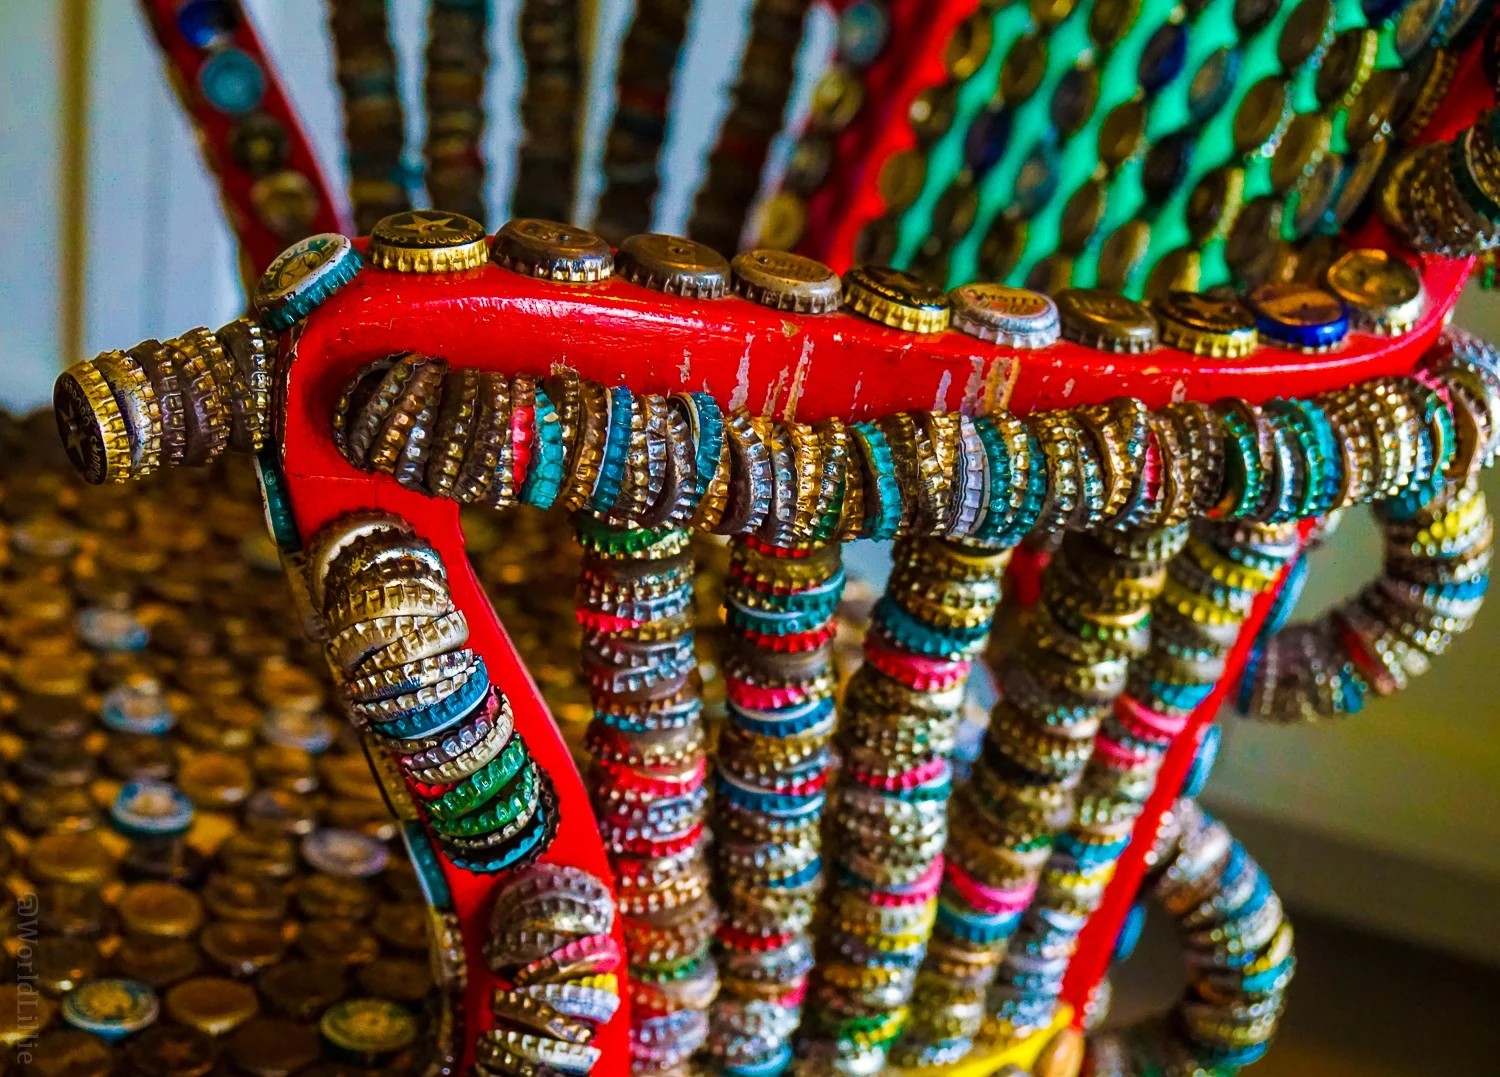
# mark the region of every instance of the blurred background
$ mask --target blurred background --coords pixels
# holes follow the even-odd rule
[[[1430,676],[1343,726],[1262,729],[1227,717],[1223,753],[1205,799],[1256,856],[1294,910],[1333,925],[1312,938],[1294,999],[1289,1036],[1315,1021],[1364,1051],[1365,1069],[1307,1047],[1300,1053],[1275,1053],[1260,1073],[1500,1073],[1500,1041],[1485,1001],[1500,998],[1500,978],[1468,967],[1500,964],[1500,603],[1495,602]],[[0,375],[0,406],[19,411],[42,406],[61,366],[108,347],[231,319],[242,305],[230,234],[141,16],[130,0],[0,0]],[[721,115],[745,33],[749,0],[713,0],[696,4],[657,206],[656,228],[680,230]],[[336,189],[342,191],[341,132],[323,4],[303,0],[248,0]],[[517,129],[513,1],[500,0],[493,26],[489,140],[491,228],[504,219]],[[1310,615],[1359,587],[1375,570],[1378,548],[1372,526],[1357,513],[1316,557],[1303,612]],[[425,42],[425,3],[391,0],[392,26],[404,75],[415,94]],[[1398,1061],[1412,1050],[1436,1062],[1446,1037],[1436,1031],[1470,1007],[1485,1027],[1472,1030],[1463,1061],[1417,1068]],[[584,159],[596,159],[610,113],[613,60],[596,65]],[[1459,306],[1458,323],[1500,339],[1500,298],[1473,290]],[[801,101],[831,48],[831,20],[818,19],[799,59]],[[595,50],[614,57],[631,0],[602,0]],[[1398,1035],[1359,992],[1386,991],[1420,1002]],[[587,222],[598,188],[597,176],[581,188],[576,218]],[[421,146],[422,109],[408,106],[409,145]],[[1344,1002],[1298,1015],[1299,1005],[1331,993]],[[1492,471],[1490,497],[1500,502],[1500,484]]]

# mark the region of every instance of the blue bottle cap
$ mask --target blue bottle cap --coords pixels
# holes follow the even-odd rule
[[[1256,328],[1262,339],[1280,346],[1303,352],[1320,352],[1330,350],[1342,342],[1349,334],[1350,324],[1344,304],[1330,292],[1311,285],[1288,282],[1264,284],[1252,290],[1246,298],[1256,320]]]
[[[204,64],[199,74],[200,89],[208,103],[217,110],[232,116],[246,115],[259,106],[266,89],[266,75],[255,59],[239,49],[226,48],[217,52]]]
[[[1200,795],[1207,782],[1216,761],[1222,736],[1221,728],[1215,724],[1206,729],[1183,786],[1181,795],[1187,797],[1196,797]]]
[[[222,42],[234,33],[239,24],[239,14],[234,5],[224,0],[186,0],[178,9],[176,20],[178,28],[188,42],[198,48],[207,48]]]
[[[1146,910],[1143,904],[1137,903],[1130,909],[1121,925],[1113,950],[1113,961],[1124,961],[1134,953],[1142,935],[1146,919]]]
[[[873,62],[883,49],[888,38],[890,26],[884,4],[866,0],[859,0],[847,8],[840,17],[838,28],[838,47],[841,58],[855,67],[863,67]]]
[[[1182,73],[1187,57],[1187,29],[1179,23],[1166,23],[1153,33],[1144,47],[1138,66],[1138,79],[1141,89],[1148,95],[1159,91],[1175,80]]]

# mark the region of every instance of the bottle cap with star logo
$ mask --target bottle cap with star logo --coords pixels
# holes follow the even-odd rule
[[[1157,318],[1161,340],[1165,345],[1181,349],[1196,355],[1220,358],[1242,358],[1255,350],[1258,338],[1254,316],[1234,298],[1210,296],[1190,291],[1172,290],[1155,299],[1151,304]]]
[[[379,268],[398,272],[429,273],[456,272],[478,268],[489,260],[489,245],[484,229],[478,222],[461,214],[422,209],[405,211],[391,215],[378,222],[372,232],[368,253],[369,260]]]
[[[355,277],[364,261],[347,237],[334,233],[323,233],[302,239],[281,253],[271,264],[259,280],[253,302],[268,326],[282,332],[304,318]]]
[[[92,361],[74,363],[54,383],[54,409],[59,433],[70,461],[87,482],[94,485],[123,482],[132,472],[132,448],[125,418],[110,386]]]

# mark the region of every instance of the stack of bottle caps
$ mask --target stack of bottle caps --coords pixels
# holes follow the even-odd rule
[[[1151,622],[1150,650],[1132,655],[1127,689],[1103,721],[1081,780],[1073,823],[1060,835],[1042,875],[1042,884],[1003,965],[998,990],[1011,996],[1000,1014],[1010,1024],[996,1029],[1002,1035],[1022,1033],[1052,1019],[1061,989],[1061,968],[1049,975],[1021,978],[1022,955],[1071,956],[1078,932],[1096,907],[1153,788],[1162,758],[1195,709],[1222,678],[1227,656],[1256,597],[1274,586],[1300,546],[1293,528],[1234,533],[1227,525],[1205,525],[1191,537],[1181,528],[1163,545],[1185,551],[1169,560]]]
[[[485,216],[485,164],[482,147],[485,129],[484,96],[490,4],[461,0],[433,0],[430,10],[425,95],[427,113],[426,184],[431,203],[482,220]]]
[[[594,713],[584,741],[590,758],[589,785],[605,846],[617,876],[620,911],[629,960],[632,1010],[631,1053],[636,1070],[673,1073],[683,1067],[707,1037],[707,1010],[719,982],[709,950],[718,920],[706,859],[706,733],[702,723],[693,632],[693,568],[687,530],[619,530],[579,515],[577,533],[585,554],[577,599],[577,617],[583,628],[582,667]]]
[[[1388,222],[1399,229],[1419,249],[1455,256],[1471,255],[1500,244],[1500,108],[1483,112],[1476,123],[1458,134],[1451,142],[1417,146],[1396,162],[1383,194],[1382,208]]]
[[[732,96],[733,101],[718,142],[709,158],[707,178],[698,194],[688,232],[696,239],[719,250],[732,251],[740,247],[740,236],[748,211],[760,187],[761,177],[772,144],[783,126],[794,79],[794,67],[802,37],[802,26],[812,0],[756,0],[751,15],[751,34]]]
[[[605,182],[594,227],[598,233],[613,244],[651,226],[654,197],[659,183],[659,160],[667,129],[672,82],[686,36],[690,0],[641,0],[626,36],[619,61],[615,109],[604,151],[603,168]]]
[[[607,886],[588,872],[568,866],[534,865],[507,877],[494,897],[485,957],[493,970],[509,982],[495,991],[491,1006],[499,1025],[479,1035],[476,1046],[479,1077],[528,1077],[543,1068],[568,1073],[586,1073],[600,1059],[600,1049],[590,1044],[599,1026],[607,1023],[619,1006],[617,970],[622,956],[611,934],[615,906]]]
[[[727,642],[724,669],[729,714],[718,744],[715,821],[726,920],[718,935],[725,986],[715,1012],[710,1048],[728,1073],[779,1072],[791,1058],[790,1038],[799,1023],[813,957],[810,927],[822,882],[821,825],[832,758],[829,747],[834,728],[833,620],[846,580],[835,536],[840,517],[826,514],[831,499],[819,501],[826,513],[804,515],[811,532],[777,536],[784,546],[753,537],[734,543],[726,589]],[[846,451],[842,425],[824,429],[822,451],[798,452],[809,479],[821,487],[826,470],[816,458]],[[799,451],[817,443],[815,436],[797,441]]]
[[[14,894],[0,950],[0,1043],[24,1050],[32,1072],[160,1074],[310,1072],[325,1065],[352,1072],[404,1072],[427,1060],[456,1062],[438,1015],[453,988],[452,967],[429,963],[428,943],[447,937],[447,915],[394,842],[398,832],[353,732],[329,706],[317,652],[305,639],[265,530],[249,468],[212,467],[133,488],[84,488],[71,480],[46,414],[22,421],[0,412],[0,747],[0,790],[8,807],[0,858]]]
[[[906,539],[895,545],[891,583],[875,610],[865,645],[865,661],[848,685],[837,743],[845,777],[831,825],[837,848],[827,935],[806,1036],[808,1054],[878,1063],[904,1026],[909,1001],[937,911],[952,775],[950,762],[970,664],[987,640],[1009,551],[937,539]],[[952,488],[921,512],[973,512],[962,472],[952,473]],[[976,431],[966,419],[951,430],[959,440]],[[939,443],[946,439],[939,426],[929,432]]]
[[[1145,1072],[1234,1072],[1262,1057],[1285,1003],[1285,993],[1294,971],[1292,929],[1266,876],[1223,826],[1188,800],[1179,800],[1173,810],[1175,839],[1162,850],[1155,869],[1153,896],[1173,920],[1186,947],[1187,989],[1172,1014],[1091,1038],[1084,1074],[1088,1077],[1116,1077]]]
[[[466,645],[468,624],[453,604],[440,556],[402,521],[381,513],[349,515],[328,526],[312,541],[307,560],[310,593],[326,634],[325,648],[351,721],[382,751],[390,752],[420,803],[434,837],[457,866],[476,872],[497,872],[530,862],[550,845],[557,823],[555,797],[548,776],[536,766],[522,738],[516,733],[509,701],[491,682],[482,659]]]
[[[1402,688],[1471,625],[1488,587],[1494,531],[1475,473],[1491,457],[1500,438],[1483,420],[1500,400],[1500,373],[1491,350],[1465,334],[1451,329],[1430,358],[1432,369],[1458,375],[1444,389],[1452,412],[1430,399],[1422,403],[1418,458],[1439,462],[1429,479],[1396,497],[1375,503],[1374,510],[1386,542],[1382,573],[1355,598],[1313,622],[1286,627],[1274,624],[1258,643],[1247,666],[1240,696],[1240,709],[1249,716],[1280,721],[1307,721],[1359,712],[1370,692],[1385,696]],[[1443,474],[1458,446],[1464,447],[1452,482]],[[1465,434],[1458,438],[1455,420],[1464,424]]]
[[[813,92],[807,126],[794,149],[780,191],[770,197],[761,208],[757,225],[758,242],[770,247],[790,249],[801,240],[807,224],[806,200],[822,186],[831,173],[835,155],[835,141],[853,122],[866,100],[864,71],[883,53],[891,36],[888,0],[858,0],[845,6],[840,16],[835,53]]]
[[[335,57],[335,72],[343,100],[350,187],[356,233],[368,234],[380,219],[410,207],[410,196],[404,163],[405,123],[397,78],[396,61],[389,34],[386,0],[334,0],[330,5],[330,28]]]
[[[1046,566],[1039,601],[999,663],[999,701],[984,745],[960,797],[931,959],[923,967],[913,1025],[900,1050],[913,1060],[931,1062],[963,1056],[979,1032],[991,979],[1009,941],[1010,965],[988,993],[991,1016],[1007,1017],[1018,1001],[1009,994],[1020,985],[1031,985],[1045,997],[1026,1006],[1026,1031],[1047,1026],[1073,935],[1086,917],[1075,910],[1050,909],[1042,919],[1022,918],[1043,878],[1055,821],[1070,818],[1088,751],[1123,683],[1127,663],[1145,649],[1152,601],[1161,587],[1164,565],[1182,544],[1184,526],[1068,538]],[[1064,865],[1053,865],[1096,899],[1109,875],[1090,864]]]
[[[525,0],[521,7],[520,40],[525,69],[525,81],[520,106],[523,131],[512,209],[516,215],[566,221],[572,216],[579,132],[578,118],[582,113],[582,71],[580,63],[580,5],[571,0]]]

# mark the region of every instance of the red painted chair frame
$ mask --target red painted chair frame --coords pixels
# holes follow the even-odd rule
[[[382,354],[411,350],[440,355],[457,365],[542,374],[561,362],[596,380],[658,393],[702,388],[727,403],[790,419],[867,418],[909,407],[975,411],[1005,405],[1020,413],[1135,395],[1154,407],[1185,397],[1208,400],[1233,395],[1257,401],[1280,395],[1312,393],[1373,376],[1406,372],[1437,333],[1471,267],[1467,260],[1419,259],[1433,304],[1416,331],[1396,341],[1357,336],[1342,354],[1314,359],[1263,349],[1243,364],[1220,367],[1166,348],[1134,359],[1065,344],[1037,353],[1008,353],[954,333],[921,339],[842,314],[795,319],[734,299],[707,304],[658,295],[616,280],[580,289],[537,282],[495,267],[436,279],[368,271],[306,324],[288,367],[281,449],[294,514],[304,536],[349,510],[377,508],[402,516],[439,549],[449,567],[455,600],[468,617],[472,640],[512,699],[518,723],[540,764],[553,775],[565,811],[549,854],[610,878],[581,781],[531,680],[465,560],[457,509],[353,470],[332,448],[329,418],[340,388],[361,362]],[[1101,908],[1085,930],[1068,976],[1066,998],[1079,1010],[1106,968],[1119,924],[1139,888],[1151,839],[1181,784],[1199,740],[1240,666],[1270,599],[1257,604],[1222,683],[1168,754],[1156,789]],[[253,265],[266,265],[283,244],[257,222],[248,204],[250,180],[228,157],[229,118],[211,109],[195,88],[205,55],[177,32],[170,0],[144,0],[185,102],[193,113],[247,255]],[[861,183],[826,187],[813,202],[816,249],[843,266],[859,226],[879,213],[875,163],[904,147],[908,126],[866,123],[864,115],[840,140],[838,158]],[[871,85],[884,97],[884,116],[942,76],[936,43],[977,5],[949,4],[937,19],[913,23],[918,5],[897,1],[893,40],[912,44],[878,61]],[[447,869],[469,950],[466,1034],[491,1026],[481,952],[494,878]],[[248,19],[229,42],[258,59],[268,78],[262,109],[284,123],[291,141],[290,165],[308,176],[320,195],[317,230],[340,230],[334,204],[295,116]],[[1453,90],[1423,138],[1450,137],[1492,101],[1475,47],[1463,57]],[[596,1041],[606,1051],[600,1075],[625,1073],[627,1012],[624,1006]],[[1359,242],[1392,246],[1378,222],[1367,225]]]
[[[247,278],[252,281],[289,243],[260,222],[249,197],[256,178],[235,162],[228,143],[235,119],[212,107],[199,89],[199,74],[214,50],[199,48],[187,39],[176,23],[178,0],[141,0],[141,4],[161,49],[169,78],[199,137],[199,144],[211,171],[215,176],[231,229],[250,268]],[[351,224],[327,182],[297,114],[243,4],[237,0],[231,5],[240,13],[237,27],[219,43],[243,51],[258,63],[266,78],[266,90],[257,109],[281,123],[288,137],[288,168],[302,173],[312,185],[317,205],[307,233],[351,231]]]
[[[360,364],[382,355],[412,350],[440,356],[457,366],[543,375],[559,363],[576,368],[582,376],[647,392],[706,390],[730,405],[746,404],[756,412],[807,421],[833,416],[855,421],[911,407],[974,411],[1007,406],[1021,412],[1091,403],[1128,393],[1158,406],[1185,395],[1208,400],[1235,394],[1252,400],[1317,391],[1377,375],[1406,372],[1437,333],[1467,264],[1432,259],[1427,278],[1440,298],[1414,332],[1398,340],[1359,336],[1339,355],[1315,360],[1265,349],[1241,366],[1212,368],[1186,353],[1165,349],[1131,360],[1068,344],[1033,353],[1012,353],[951,331],[925,338],[891,330],[843,312],[813,317],[786,316],[735,297],[705,303],[665,296],[619,280],[578,287],[541,282],[492,265],[463,274],[425,277],[368,269],[309,319],[289,346],[280,449],[292,507],[302,535],[311,535],[333,518],[361,508],[397,513],[436,546],[449,567],[454,599],[470,621],[471,641],[515,706],[517,727],[556,782],[563,809],[558,838],[547,855],[610,878],[584,787],[531,679],[466,563],[457,505],[403,490],[387,477],[359,473],[338,455],[331,438],[331,415],[341,389]],[[495,878],[445,868],[469,949],[468,1035],[489,1026],[487,977],[481,951]],[[1114,888],[1082,944],[1068,999],[1078,1004],[1097,980],[1124,908],[1137,890],[1145,845],[1136,842],[1122,863]],[[1181,781],[1210,707],[1169,755],[1158,790],[1138,833],[1152,833]],[[624,1073],[626,1016],[622,1010],[597,1041],[607,1052],[601,1075]]]

